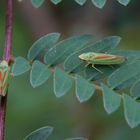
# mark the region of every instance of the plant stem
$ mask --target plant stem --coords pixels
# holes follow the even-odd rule
[[[6,0],[6,27],[5,42],[5,46],[4,50],[3,59],[7,61],[8,63],[9,64],[10,64],[11,54],[11,48],[12,36],[12,32],[13,16],[13,0]],[[0,111],[0,140],[4,140],[4,133],[5,123],[6,109],[7,99],[8,89],[7,92],[6,96],[2,96],[1,98]]]
[[[12,35],[12,31],[13,17],[13,0],[6,0],[6,32],[5,45],[3,59],[7,61],[8,63],[10,61],[11,57],[11,47]]]
[[[7,99],[7,95],[3,97],[2,95],[1,99],[1,103],[0,106],[1,104],[0,113],[0,140],[4,140],[4,135],[5,121],[6,107]]]

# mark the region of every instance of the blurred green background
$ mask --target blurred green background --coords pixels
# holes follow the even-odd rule
[[[49,125],[54,126],[54,131],[49,140],[62,140],[65,138],[70,137],[83,136],[89,138],[89,140],[140,140],[140,126],[134,129],[129,128],[124,119],[123,111],[122,107],[110,116],[105,112],[103,107],[102,98],[98,92],[88,102],[80,104],[75,97],[74,87],[68,94],[61,98],[57,99],[53,92],[52,82],[52,77],[41,87],[34,89],[30,86],[29,77],[29,72],[21,76],[13,78],[10,82],[10,86],[8,99],[6,123],[6,140],[21,140],[32,131],[38,128]],[[26,56],[28,50],[34,41],[43,35],[52,32],[61,32],[61,39],[77,34],[89,33],[93,34],[95,40],[100,39],[105,36],[114,35],[118,35],[122,37],[120,48],[127,49],[139,50],[140,44],[140,0],[131,0],[131,2],[126,8],[115,1],[109,0],[103,9],[101,10],[95,7],[89,1],[82,7],[70,0],[67,0],[61,3],[56,6],[47,1],[41,8],[35,10],[29,1],[25,0],[21,3],[14,0],[14,19],[13,42],[13,56]],[[2,57],[4,42],[5,18],[5,1],[1,1],[0,6],[0,53]]]

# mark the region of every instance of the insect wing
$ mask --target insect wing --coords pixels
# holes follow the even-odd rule
[[[2,91],[2,95],[5,96],[7,91],[8,82],[9,76],[9,70],[8,69],[4,71],[3,78]]]
[[[125,57],[121,56],[112,55],[108,54],[100,54],[98,55],[94,58],[95,65],[96,64],[108,65],[113,64],[119,64],[123,63],[126,59]]]
[[[9,68],[8,64],[6,65],[4,64],[3,66],[3,60],[0,64],[0,95],[5,96],[7,91],[8,82],[9,76],[9,71],[10,73]]]
[[[88,63],[95,64],[107,65],[114,64],[119,64],[123,63],[126,59],[125,57],[121,56],[119,56],[107,54],[99,53],[89,52],[87,53],[81,54],[79,57],[79,58],[88,62]]]

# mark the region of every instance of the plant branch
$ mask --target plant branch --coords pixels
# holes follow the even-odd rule
[[[7,93],[6,96],[2,96],[1,98],[1,102],[0,106],[1,104],[0,113],[0,140],[4,140],[4,136],[5,122],[5,117],[6,115],[5,116],[6,112],[7,96]]]
[[[5,9],[7,9],[6,14],[6,32],[5,45],[3,59],[7,61],[8,63],[10,61],[11,57],[11,46],[12,36],[12,32],[13,18],[13,0],[6,0],[6,4],[7,8]]]
[[[6,27],[5,42],[5,46],[4,50],[3,59],[7,61],[10,66],[11,53],[11,49],[12,35],[12,31],[13,15],[13,0],[6,0]],[[7,99],[8,89],[7,92],[6,96],[2,96],[1,98],[0,111],[0,140],[4,140],[4,133],[5,123],[6,109]]]

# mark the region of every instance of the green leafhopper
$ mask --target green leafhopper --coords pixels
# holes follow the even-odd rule
[[[7,91],[8,82],[10,71],[10,69],[8,65],[7,61],[3,60],[0,64],[0,95],[5,96]]]
[[[80,55],[79,56],[80,59],[86,61],[87,61],[88,64],[86,65],[92,64],[92,68],[93,67],[96,69],[94,66],[94,64],[104,65],[108,65],[121,64],[126,60],[128,59],[126,57],[114,55],[102,53],[88,52],[89,53],[84,53]]]

